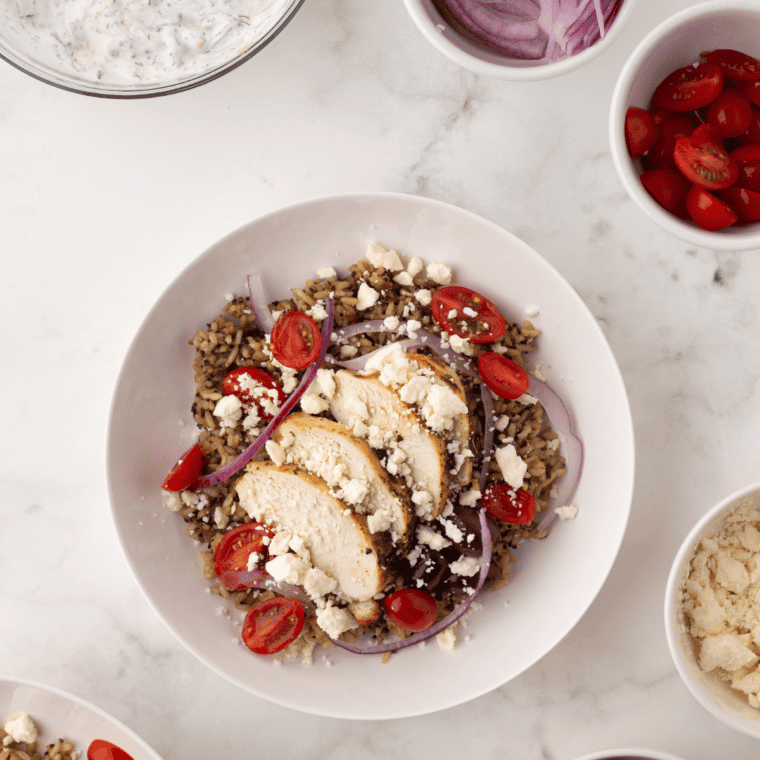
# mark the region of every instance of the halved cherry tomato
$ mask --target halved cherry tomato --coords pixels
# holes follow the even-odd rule
[[[644,187],[657,203],[669,212],[681,218],[686,218],[688,214],[686,207],[686,200],[691,184],[679,170],[668,168],[655,168],[644,172],[639,176]]]
[[[441,329],[451,335],[469,339],[474,343],[494,342],[506,332],[506,321],[493,303],[478,293],[466,287],[453,285],[438,289],[434,294],[431,301],[432,315]]]
[[[321,334],[319,328],[313,318],[306,314],[298,311],[291,311],[281,316],[274,325],[271,334],[271,347],[274,358],[286,367],[298,370],[304,369],[310,365],[318,358],[321,347]]]
[[[719,192],[719,196],[736,212],[740,220],[748,222],[756,222],[760,221],[760,193],[734,185]]]
[[[709,231],[714,231],[729,226],[738,220],[738,215],[729,205],[703,187],[694,184],[687,195],[687,208],[690,216],[699,227]]]
[[[638,107],[629,107],[626,112],[625,125],[626,144],[630,157],[635,158],[645,155],[655,145],[658,135],[658,126],[650,113]]]
[[[181,456],[172,469],[162,485],[162,489],[173,492],[189,489],[200,477],[206,457],[200,446],[196,443]]]
[[[718,66],[726,78],[741,82],[751,82],[760,80],[760,61],[744,53],[730,49],[718,49],[710,52],[705,58],[706,63]]]
[[[700,109],[708,105],[717,97],[723,86],[723,75],[720,67],[707,63],[696,66],[689,66],[678,69],[665,78],[658,86],[653,95],[653,102],[659,107],[674,111],[691,111]]]
[[[743,87],[743,92],[750,101],[756,105],[760,106],[760,80],[755,82],[748,82]]]
[[[536,512],[536,505],[534,497],[522,488],[515,489],[507,483],[495,483],[487,486],[482,495],[482,502],[487,511],[496,518],[509,524],[518,525],[528,524],[534,519]]]
[[[275,413],[270,406],[273,401],[278,407],[283,405],[287,397],[281,385],[271,374],[260,368],[247,366],[234,369],[227,374],[223,382],[222,391],[227,395],[234,395],[246,404],[256,404],[258,415],[263,419],[271,419]]]
[[[723,138],[730,138],[737,137],[746,131],[750,124],[752,113],[750,101],[740,92],[732,88],[724,88],[712,103],[707,107],[706,114],[707,121],[715,127]]]
[[[507,399],[515,399],[523,395],[528,389],[529,379],[526,371],[516,363],[507,357],[495,352],[488,351],[481,354],[478,360],[478,370],[483,381],[489,389],[499,397]]]
[[[738,176],[736,182],[737,186],[750,189],[756,192],[760,192],[760,145],[747,145],[733,150],[730,155],[732,160],[738,166]]]
[[[427,629],[435,623],[437,616],[437,607],[434,598],[427,592],[417,589],[402,589],[387,596],[382,602],[389,619],[396,625],[405,630],[412,632],[419,632]]]
[[[722,146],[708,138],[701,138],[700,127],[692,136],[679,139],[676,143],[674,154],[676,165],[689,181],[711,190],[718,190],[729,186],[736,181],[739,171],[736,164]]]
[[[215,550],[213,558],[215,571],[222,584],[230,590],[240,590],[247,587],[236,580],[234,576],[234,571],[247,570],[249,559],[253,553],[260,555],[256,566],[263,566],[268,558],[268,542],[275,534],[269,527],[264,524],[256,522],[248,522],[237,526],[224,534]]]
[[[132,756],[116,745],[108,741],[100,739],[95,739],[90,744],[87,751],[87,760],[133,760]]]
[[[300,601],[287,597],[278,596],[258,603],[251,608],[244,621],[242,632],[243,641],[250,650],[257,654],[267,655],[279,652],[295,640],[303,628],[305,617],[303,605]]]
[[[669,113],[667,118],[663,120],[658,129],[658,137],[655,144],[646,156],[646,164],[651,168],[675,168],[674,151],[676,140],[691,135],[697,125],[694,119],[684,114],[676,114]]]
[[[725,149],[724,139],[715,125],[707,122],[698,125],[691,134],[691,138],[696,142],[703,141],[711,142],[716,144]]]

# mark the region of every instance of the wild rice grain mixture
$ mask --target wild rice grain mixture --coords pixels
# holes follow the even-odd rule
[[[31,717],[24,713],[12,715],[5,724],[4,728],[0,726],[0,760],[78,760],[81,756],[81,752],[75,749],[73,743],[67,739],[60,738],[53,742],[46,745],[41,745],[38,729]]]
[[[269,305],[275,318],[294,309],[310,314],[318,324],[325,318],[324,301],[329,297],[334,298],[335,322],[333,330],[367,320],[388,320],[387,325],[398,327],[387,332],[364,333],[330,345],[325,366],[373,351],[383,345],[407,337],[409,329],[424,330],[439,336],[442,331],[431,314],[430,299],[437,289],[450,282],[451,270],[440,264],[425,265],[416,257],[401,266],[383,266],[393,252],[372,243],[365,259],[351,266],[343,277],[329,267],[291,291],[292,297]],[[196,392],[191,411],[198,428],[198,442],[208,458],[205,472],[213,471],[233,460],[259,435],[265,424],[247,428],[242,417],[233,424],[218,413],[224,378],[233,368],[251,366],[264,369],[280,381],[287,396],[294,390],[303,374],[282,366],[272,357],[267,336],[258,326],[248,297],[234,297],[219,316],[190,340],[196,351],[194,366]],[[538,516],[530,525],[518,526],[490,521],[496,536],[489,585],[496,588],[506,583],[520,543],[543,537],[537,526],[553,494],[554,482],[565,473],[557,436],[547,424],[541,404],[528,396],[512,401],[494,396],[494,449],[511,446],[525,469],[523,488],[535,498]],[[224,482],[200,492],[184,491],[164,496],[166,504],[185,520],[187,535],[204,546],[202,553],[204,572],[213,593],[233,600],[238,610],[247,610],[273,593],[254,589],[232,592],[217,581],[213,561],[214,550],[226,531],[251,519],[238,500],[236,475]],[[466,392],[471,434],[469,447],[473,455],[471,482],[453,487],[451,500],[459,511],[476,513],[483,444],[483,412],[479,384],[469,376],[459,375]],[[539,331],[527,320],[520,324],[507,323],[506,333],[494,343],[480,345],[466,341],[456,348],[475,364],[483,349],[504,354],[527,370]],[[465,578],[461,583],[443,582],[436,594],[440,618],[470,593],[473,580]],[[286,655],[309,657],[315,644],[331,645],[330,639],[309,615],[303,634]],[[352,642],[368,631],[379,641],[390,634],[406,636],[382,615],[378,622],[346,632],[340,638]],[[409,580],[409,573],[400,569],[401,557],[391,561],[389,590]],[[495,456],[489,463],[488,483],[505,480]],[[367,307],[367,293],[376,294],[376,301]],[[262,450],[255,459],[268,460],[268,455]]]

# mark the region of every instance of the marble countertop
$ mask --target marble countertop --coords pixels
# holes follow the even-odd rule
[[[671,560],[688,528],[717,500],[758,479],[760,348],[759,251],[732,253],[691,247],[661,230],[629,200],[614,170],[607,138],[607,113],[616,75],[639,40],[662,20],[692,2],[642,0],[614,47],[580,70],[556,80],[527,84],[484,79],[460,69],[432,48],[413,25],[400,1],[308,0],[282,35],[246,65],[213,83],[180,95],[132,103],[84,98],[44,85],[5,64],[0,67],[0,246],[4,262],[0,301],[8,350],[0,379],[4,394],[0,557],[0,675],[36,680],[75,693],[107,710],[142,736],[166,760],[251,756],[349,759],[440,757],[572,759],[595,750],[633,746],[663,749],[689,760],[756,760],[758,742],[731,730],[702,710],[681,682],[667,650],[662,617],[663,591]],[[517,234],[557,268],[587,303],[614,351],[629,393],[637,440],[637,476],[628,530],[607,582],[582,620],[558,646],[531,668],[493,693],[444,712],[404,720],[352,722],[298,714],[243,692],[203,666],[165,628],[134,582],[115,535],[106,490],[104,451],[109,403],[126,348],[150,307],[179,270],[217,239],[258,215],[313,196],[363,189],[420,194],[467,208]]]

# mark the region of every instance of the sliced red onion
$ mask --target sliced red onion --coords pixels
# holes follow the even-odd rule
[[[320,353],[316,360],[306,371],[297,388],[286,400],[280,410],[257,439],[244,451],[234,459],[214,472],[200,478],[192,485],[192,490],[201,490],[217,484],[227,479],[244,467],[263,447],[274,431],[282,422],[292,410],[315,378],[318,370],[323,364],[330,341],[334,316],[334,303],[332,298],[326,298],[325,305],[327,315],[323,323],[321,334],[322,341]]]
[[[557,495],[552,502],[561,506],[569,505],[582,471],[583,466],[584,452],[582,441],[575,435],[569,413],[559,396],[547,385],[534,376],[529,374],[529,382],[528,393],[536,398],[542,405],[548,417],[552,428],[564,441],[566,448],[565,460],[566,472],[557,486]],[[553,509],[538,526],[542,528],[548,527],[557,516]]]
[[[479,477],[479,485],[481,494],[485,488],[487,478],[489,471],[489,467],[493,452],[493,448],[495,424],[494,404],[491,392],[485,384],[481,382],[480,387],[481,398],[483,406],[483,424],[484,428],[483,447],[483,460]]]
[[[272,591],[284,596],[298,600],[306,606],[313,606],[311,601],[303,589],[296,585],[278,582],[268,573],[259,569],[247,570],[239,570],[229,569],[219,574],[219,580],[225,587],[238,589],[245,588],[255,588]]]
[[[330,359],[331,363],[337,366],[347,369],[357,371],[363,370],[370,359],[388,346],[381,346],[375,350],[348,360],[342,360]],[[405,339],[397,342],[403,350],[411,350],[417,348],[421,348],[426,345],[418,339]]]
[[[403,640],[387,642],[377,645],[362,646],[333,639],[334,644],[355,654],[376,654],[401,650],[427,640],[448,628],[462,617],[481,592],[490,568],[492,552],[492,540],[485,509],[480,509],[479,517],[483,550],[481,557],[481,567],[476,587],[472,594],[451,612],[428,629],[410,636]]]
[[[248,275],[247,282],[250,302],[258,324],[265,334],[270,334],[275,323],[269,308],[266,295],[261,276],[259,275]]]
[[[342,327],[336,330],[336,337],[337,341],[341,341],[357,335],[390,331],[386,325],[384,319],[375,319],[356,323]]]

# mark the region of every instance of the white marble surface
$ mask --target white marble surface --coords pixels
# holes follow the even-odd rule
[[[43,85],[6,65],[0,66],[0,245],[4,263],[0,297],[6,349],[1,380],[4,397],[0,557],[0,673],[49,683],[98,704],[134,729],[167,760],[249,756],[319,758],[534,758],[568,760],[607,747],[642,746],[667,750],[688,760],[757,760],[760,745],[709,717],[682,685],[665,646],[661,598],[672,557],[690,525],[715,501],[758,478],[760,402],[757,394],[760,252],[728,253],[691,247],[663,233],[627,198],[614,171],[607,140],[607,111],[617,72],[636,43],[661,20],[691,3],[680,0],[642,1],[614,48],[581,70],[558,80],[522,85],[479,78],[456,68],[428,45],[397,0],[308,0],[286,31],[253,61],[215,83],[169,98],[127,103],[84,98]],[[109,402],[122,358],[147,310],[180,268],[224,234],[263,212],[312,196],[354,190],[402,191],[449,201],[483,215],[525,239],[569,280],[599,320],[620,365],[629,392],[637,437],[637,480],[629,527],[616,564],[595,603],[566,639],[534,667],[493,693],[443,713],[391,722],[345,722],[295,713],[242,692],[205,668],[174,639],[145,601],[130,574],[112,527],[105,485],[104,448]]]

